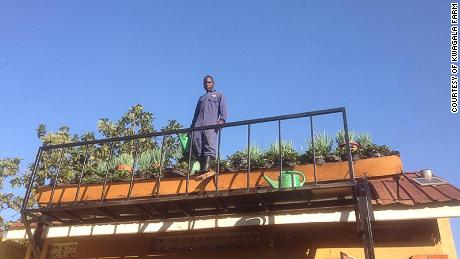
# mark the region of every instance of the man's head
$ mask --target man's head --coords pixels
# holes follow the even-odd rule
[[[214,80],[212,76],[208,75],[206,75],[203,79],[203,83],[204,89],[208,92],[213,91],[214,87]]]

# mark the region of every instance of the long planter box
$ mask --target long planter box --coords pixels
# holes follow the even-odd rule
[[[365,159],[354,161],[354,171],[356,177],[361,177],[365,175],[372,177],[384,176],[401,173],[402,169],[402,162],[398,156],[387,156],[385,157]],[[317,178],[319,182],[344,180],[349,179],[348,166],[348,162],[336,162],[316,165]],[[230,172],[220,173],[218,183],[219,190],[232,190],[243,189],[247,187],[247,171],[239,171],[237,172]],[[179,178],[162,178],[159,190],[159,196],[184,194],[186,191],[186,177]],[[131,198],[147,198],[157,195],[157,181],[154,179],[145,179],[143,180],[135,180],[132,189]],[[279,173],[279,169],[264,169],[250,171],[249,178],[250,188],[265,187],[269,186],[263,175],[266,175],[274,180],[278,180]],[[130,182],[112,182],[107,184],[104,197],[105,200],[127,199]],[[82,184],[77,199],[78,202],[88,202],[101,200],[103,184]],[[52,203],[67,203],[74,202],[77,191],[77,185],[61,185],[56,187],[53,196]],[[214,177],[210,177],[203,180],[195,180],[191,177],[189,183],[189,192],[200,193],[208,191],[215,191],[216,187]],[[38,188],[36,195],[36,199],[40,205],[45,205],[49,203],[52,190],[51,186],[43,186]],[[283,170],[293,170],[303,172],[306,177],[306,183],[313,182],[314,178],[313,173],[313,165],[299,165],[292,168],[283,168]]]

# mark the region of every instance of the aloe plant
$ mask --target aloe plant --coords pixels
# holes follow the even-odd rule
[[[311,139],[310,141],[306,141],[307,147],[305,154],[307,162],[312,162],[313,160],[313,153],[315,153],[315,157],[319,157],[317,158],[323,157],[323,158],[327,156],[331,153],[333,144],[333,139],[324,132],[322,133],[315,133],[313,137],[313,141]],[[313,143],[314,141],[314,150],[313,147]]]
[[[122,154],[114,159],[114,163],[116,163],[118,165],[128,165],[133,166],[134,160],[133,156],[130,154],[126,153],[122,153]]]
[[[235,170],[246,170],[248,165],[248,161],[247,157],[248,153],[248,149],[246,147],[246,149],[235,152],[234,154],[228,157],[228,160],[231,168]],[[258,146],[254,144],[255,145],[251,145],[250,149],[251,169],[259,168],[263,168],[267,167],[266,159],[263,157],[264,153],[262,149]]]
[[[372,138],[371,138],[370,134],[366,133],[358,133],[356,137],[356,143],[362,148],[368,147],[369,146],[373,144],[372,142]]]
[[[294,166],[300,162],[300,155],[295,149],[293,145],[292,141],[281,141],[281,150],[283,162],[283,166]],[[279,142],[277,139],[270,147],[263,157],[267,160],[268,165],[271,167],[275,167],[279,166],[280,162],[279,153],[280,155],[279,148]]]
[[[127,153],[122,153],[122,154],[115,158],[112,162],[115,169],[115,170],[110,173],[109,175],[110,175],[109,179],[112,181],[126,180],[129,179],[131,172],[130,172],[126,170],[121,170],[117,169],[117,166],[122,165],[127,165],[133,167],[134,161],[134,159],[132,155]]]
[[[152,149],[144,152],[140,154],[138,161],[138,171],[141,173],[142,177],[157,177],[160,172],[160,163],[163,168],[166,164],[167,160],[167,158],[163,152],[163,156],[161,153],[161,148],[154,148]],[[159,162],[163,159],[161,163]],[[163,176],[162,174],[161,177]]]
[[[335,139],[338,146],[342,145],[346,143],[345,138],[345,131],[343,130],[339,130],[336,135],[336,139]],[[351,142],[355,142],[355,132],[351,131],[348,131],[349,141]]]

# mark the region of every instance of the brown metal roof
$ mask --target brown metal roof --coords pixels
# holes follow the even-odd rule
[[[369,179],[371,187],[373,202],[373,204],[385,205],[392,204],[398,204],[411,205],[435,203],[437,204],[445,202],[447,203],[454,202],[458,202],[460,205],[460,190],[454,186],[448,183],[440,185],[428,186],[421,186],[411,179],[419,176],[415,173],[406,173],[401,175],[376,179]]]

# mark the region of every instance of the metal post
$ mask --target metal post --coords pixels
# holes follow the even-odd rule
[[[186,195],[188,195],[189,191],[189,186],[190,176],[192,168],[192,152],[193,148],[194,134],[196,132],[192,131],[191,133],[189,149],[189,153],[188,168],[186,179]],[[201,134],[201,132],[198,133]]]
[[[361,234],[364,246],[365,254],[365,259],[375,259],[374,247],[373,236],[372,232],[371,221],[374,217],[372,209],[372,205],[370,201],[370,192],[368,184],[367,177],[364,177],[361,187],[358,192],[358,199],[360,219],[361,229]]]
[[[216,194],[218,191],[219,178],[220,170],[220,157],[221,139],[221,129],[219,126],[218,131],[218,139],[217,156],[217,165],[215,178],[216,188]]]
[[[348,157],[348,162],[350,177],[350,179],[354,184],[355,180],[354,171],[352,159],[352,153],[350,147],[350,143],[348,131],[348,125],[345,108],[344,107],[342,113],[343,117],[343,121],[345,137],[346,144]]]
[[[130,200],[131,198],[132,191],[134,183],[134,178],[135,168],[137,161],[137,152],[138,140],[137,138],[134,142],[134,153],[133,157],[134,157],[132,169],[130,183],[130,185],[128,193],[128,198],[126,199]]]
[[[157,188],[156,195],[157,199],[159,197],[160,187],[162,171],[163,166],[164,152],[165,140],[166,142],[167,136],[165,135],[163,135],[161,150],[160,159],[160,166],[158,175],[157,180]]]
[[[250,180],[251,162],[251,153],[250,151],[251,147],[250,143],[251,137],[251,124],[248,124],[247,137],[247,150],[248,148],[247,157],[247,172],[246,176],[247,180],[247,192],[249,192],[250,188]]]
[[[313,162],[314,184],[317,185],[317,181],[316,164],[316,160],[315,143],[314,138],[313,121],[312,116],[310,116],[310,132],[312,145],[313,155]]]
[[[281,131],[281,120],[278,120],[278,137],[279,155],[279,161],[280,165],[279,178],[279,187],[280,191],[282,189],[281,184],[282,175],[283,165],[282,148]]]
[[[33,183],[35,179],[36,174],[40,161],[41,156],[43,149],[40,147],[37,152],[35,160],[34,165],[30,179],[28,184],[27,189],[24,200],[22,205],[21,210],[22,212],[25,208],[26,209],[28,201],[29,201],[29,197],[31,190],[33,187]]]
[[[100,201],[102,204],[104,197],[107,184],[109,169],[109,167],[107,167],[104,179],[103,188],[101,194],[101,199]],[[110,147],[109,160],[108,158],[109,164],[112,162],[114,147],[114,142],[111,142]]]
[[[31,230],[31,228],[29,220],[27,219],[27,215],[23,213],[21,213],[21,220],[23,223],[25,227],[26,233],[28,237],[28,239],[30,243],[29,244],[31,247],[31,252],[33,256],[34,259],[39,259],[40,254],[40,250],[38,244],[36,244],[35,240],[34,235]]]
[[[348,126],[346,112],[345,108],[342,108],[342,113],[344,129],[348,158],[348,163],[350,176],[350,180],[353,184],[353,196],[355,212],[356,223],[357,231],[362,235],[365,252],[365,259],[375,259],[372,232],[370,223],[369,216],[368,204],[366,195],[362,195],[362,191],[360,192],[355,179],[354,172],[352,156],[348,131]]]
[[[52,201],[54,197],[55,188],[56,188],[60,171],[61,165],[62,167],[62,162],[65,150],[66,150],[66,148],[62,148],[62,150],[60,156],[59,164],[56,172],[55,181],[54,179],[52,190],[48,204],[48,207],[50,207],[52,203]]]
[[[84,162],[83,161],[81,172],[79,178],[78,185],[74,201],[74,207],[77,203],[77,201],[81,186],[83,176],[86,165],[88,159],[88,155],[89,147],[87,144],[85,151]]]

